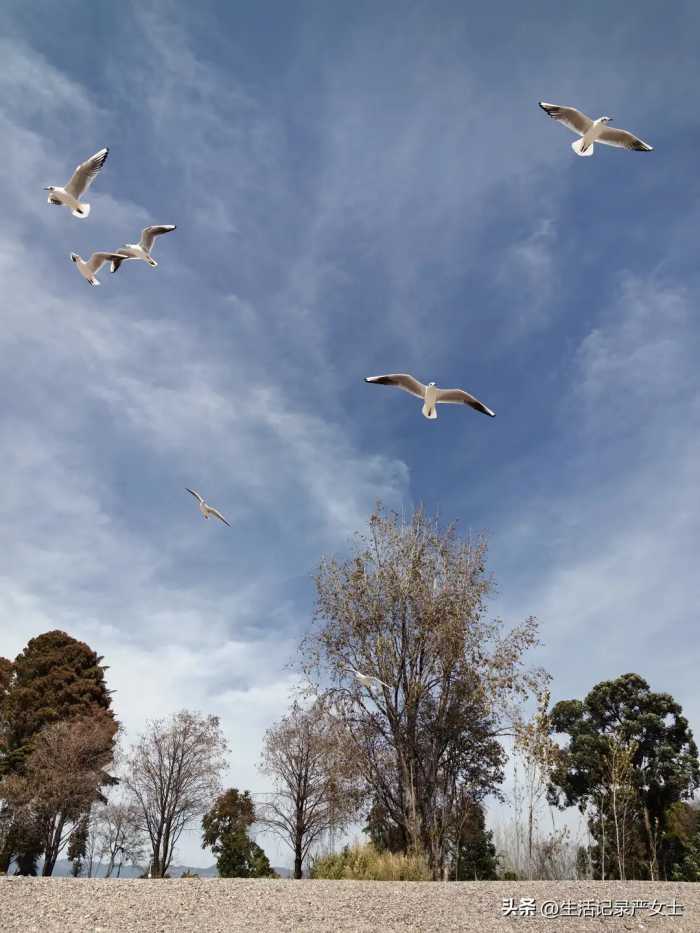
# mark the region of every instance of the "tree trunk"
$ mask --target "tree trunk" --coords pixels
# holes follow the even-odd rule
[[[657,864],[656,841],[656,834],[652,832],[648,809],[645,803],[643,807],[644,823],[647,836],[650,876],[650,880],[653,881],[657,880]]]
[[[0,852],[0,873],[6,873],[9,869],[9,865],[13,857],[13,851],[8,843]]]
[[[66,823],[65,817],[59,816],[57,824],[52,822],[52,829],[49,835],[49,839],[44,852],[44,863],[42,871],[42,875],[47,877],[52,875],[59,852],[63,830]]]
[[[303,798],[300,792],[297,796],[295,829],[294,850],[295,854],[294,873],[294,878],[298,880],[302,879],[303,846],[305,829],[303,817]]]

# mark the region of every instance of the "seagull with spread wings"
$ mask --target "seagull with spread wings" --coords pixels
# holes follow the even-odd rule
[[[176,225],[151,225],[143,229],[139,244],[126,244],[115,251],[119,257],[111,262],[111,272],[115,273],[123,262],[127,260],[142,260],[148,262],[152,268],[159,264],[152,258],[151,253],[156,237],[170,232],[176,229]]]
[[[70,208],[74,216],[85,219],[90,213],[90,203],[80,203],[81,196],[85,193],[96,176],[102,168],[107,158],[109,149],[103,148],[84,162],[77,166],[69,181],[64,187],[50,186],[43,188],[49,192],[48,203],[55,205],[63,205]]]
[[[495,413],[473,396],[461,389],[439,389],[433,381],[426,386],[409,374],[402,373],[376,376],[364,378],[366,383],[394,386],[402,389],[419,398],[423,401],[422,414],[429,419],[437,419],[436,404],[441,403],[464,404],[491,417],[495,417]]]
[[[628,131],[608,126],[612,119],[608,116],[602,116],[594,120],[573,107],[562,106],[540,101],[539,106],[553,119],[559,122],[582,138],[571,143],[572,148],[577,155],[587,157],[593,155],[595,142],[615,147],[638,151],[652,151],[653,147]]]
[[[381,685],[390,689],[392,688],[386,683],[376,676],[364,674],[351,667],[346,667],[345,670],[353,674],[359,683],[369,689],[371,689],[373,685]]]
[[[71,253],[70,258],[75,263],[77,268],[80,273],[88,282],[91,286],[99,286],[100,283],[95,274],[102,266],[106,261],[112,261],[117,257],[115,253],[103,251],[92,253],[90,260],[83,260],[78,253]]]
[[[193,495],[198,501],[200,511],[204,518],[208,519],[211,515],[217,518],[229,527],[231,527],[230,523],[228,522],[218,510],[208,505],[199,493],[186,487],[186,491]]]

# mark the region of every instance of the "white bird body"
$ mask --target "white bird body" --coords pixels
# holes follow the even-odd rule
[[[495,413],[475,397],[461,389],[440,389],[432,381],[426,386],[412,376],[405,373],[396,373],[364,378],[367,383],[395,386],[402,389],[419,398],[423,401],[422,414],[427,418],[432,420],[437,418],[437,403],[465,404],[484,414],[495,417]]]
[[[79,272],[88,282],[91,286],[99,286],[100,282],[96,277],[96,273],[105,262],[113,260],[117,255],[111,252],[96,252],[91,255],[90,260],[83,260],[77,253],[71,253],[70,257],[75,264]]]
[[[593,144],[603,131],[610,118],[606,117],[600,117],[594,121],[591,127],[585,132],[580,140],[575,140],[571,145],[575,152],[579,155],[584,156],[588,156],[592,155],[594,150]]]
[[[422,413],[426,418],[433,419],[437,418],[436,404],[437,396],[437,390],[435,383],[431,382],[426,387],[424,397],[424,404],[422,408]]]
[[[90,214],[90,203],[81,203],[80,198],[86,191],[106,161],[109,150],[105,148],[99,151],[84,162],[77,166],[70,180],[64,187],[54,186],[49,186],[44,189],[50,192],[47,200],[49,204],[67,206],[72,212],[74,216],[84,219]]]
[[[200,494],[192,489],[186,488],[186,491],[190,492],[198,501],[200,512],[205,519],[209,519],[210,516],[217,518],[229,527],[231,527],[229,523],[218,510],[208,505]]]
[[[562,124],[582,138],[571,143],[572,148],[577,155],[587,157],[591,156],[594,151],[594,143],[598,142],[615,147],[638,151],[652,151],[653,147],[628,131],[609,126],[612,119],[608,116],[602,116],[595,120],[573,107],[563,106],[540,101],[539,106],[553,119]]]
[[[111,272],[116,272],[125,260],[140,260],[148,262],[151,267],[155,267],[159,264],[152,258],[151,253],[156,237],[176,229],[176,225],[152,225],[144,228],[139,244],[125,244],[116,251],[119,258],[113,261],[111,265]]]
[[[373,685],[378,684],[391,689],[390,686],[376,676],[364,674],[349,666],[346,670],[354,675],[358,682],[368,689],[370,689]]]

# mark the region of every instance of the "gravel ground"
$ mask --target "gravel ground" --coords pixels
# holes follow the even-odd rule
[[[670,933],[700,933],[700,884],[627,882],[494,882],[442,883],[255,880],[145,880],[35,879],[0,877],[0,932],[5,933],[217,933],[276,931],[311,933],[438,931],[473,931],[477,933],[512,933],[518,929],[543,932],[591,933],[602,928],[639,931],[664,929]],[[628,915],[607,917],[617,901],[629,906],[634,900],[647,903],[633,914],[630,906],[617,907]],[[560,916],[552,920],[542,916],[542,906],[548,902],[558,908]],[[512,898],[515,915],[504,915],[504,899]],[[535,916],[528,916],[529,907],[519,899],[534,899]],[[649,903],[665,915],[652,915]],[[587,906],[588,916],[575,916]]]

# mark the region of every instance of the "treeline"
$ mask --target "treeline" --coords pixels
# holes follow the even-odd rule
[[[421,877],[450,880],[551,877],[700,880],[700,821],[692,798],[700,783],[697,747],[681,708],[669,694],[654,692],[641,676],[629,673],[595,686],[584,699],[550,704],[550,674],[526,662],[539,637],[533,618],[509,628],[486,617],[494,582],[486,567],[486,541],[463,537],[417,510],[408,523],[378,508],[347,560],[322,560],[316,577],[317,609],[299,654],[304,686],[286,715],[266,733],[260,767],[276,788],[266,803],[254,807],[249,794],[220,787],[227,747],[217,719],[182,711],[167,721],[153,722],[114,771],[116,724],[100,658],[86,646],[57,631],[32,640],[15,662],[0,661],[0,871],[13,861],[21,872],[32,871],[42,853],[47,874],[64,846],[79,868],[102,839],[111,867],[147,854],[152,876],[165,876],[183,829],[203,816],[203,845],[212,847],[222,874],[256,876],[271,872],[264,854],[249,835],[254,824],[278,834],[293,851],[295,878],[306,868],[315,877]],[[512,740],[519,769],[511,831],[499,834],[486,827],[484,807],[487,798],[503,799],[507,739]],[[565,827],[542,835],[542,817],[577,807],[586,835],[576,840]],[[360,820],[368,843],[335,853],[337,840]],[[188,776],[177,789],[174,774]]]
[[[17,874],[36,875],[43,856],[42,875],[51,875],[62,852],[73,863],[73,874],[91,876],[100,864],[106,876],[119,875],[123,864],[146,865],[144,873],[150,877],[166,877],[183,830],[202,816],[203,846],[213,848],[221,875],[255,876],[273,874],[266,856],[247,835],[256,816],[249,796],[232,789],[223,794],[220,779],[226,764],[227,745],[217,718],[183,710],[166,720],[152,721],[126,755],[121,754],[116,743],[119,727],[113,711],[102,659],[88,646],[57,630],[32,639],[13,663],[0,658],[0,873],[13,867]]]

